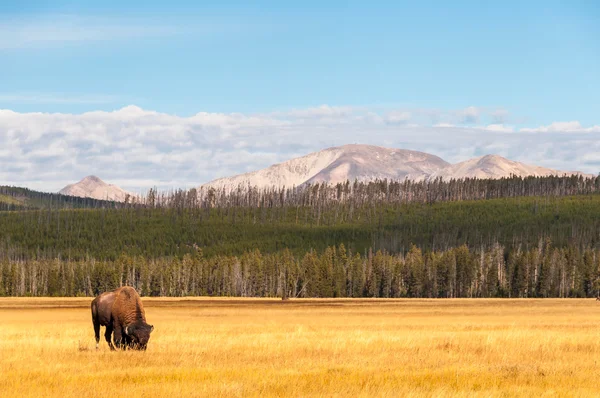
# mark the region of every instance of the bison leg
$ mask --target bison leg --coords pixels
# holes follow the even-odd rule
[[[100,348],[99,347],[100,333],[100,323],[98,315],[97,300],[98,299],[94,299],[91,304],[91,310],[94,329],[96,342],[96,349]]]
[[[113,328],[111,325],[107,325],[106,328],[105,334],[105,338],[111,350],[115,350],[115,349],[112,342],[112,338]]]
[[[121,348],[124,349],[126,348],[125,340],[120,326],[115,326],[114,329],[114,341],[117,349]]]
[[[99,347],[100,335],[100,324],[94,318],[93,322],[95,335],[96,345],[96,349],[100,348]]]
[[[133,343],[132,338],[125,334],[123,334],[123,344],[128,348],[133,348]]]

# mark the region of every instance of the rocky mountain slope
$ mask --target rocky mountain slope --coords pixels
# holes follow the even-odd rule
[[[300,157],[253,172],[218,179],[203,185],[203,187],[228,188],[234,188],[241,184],[263,187],[272,186],[297,186],[307,183],[325,182],[333,184],[344,181],[357,179],[363,181],[379,178],[398,179],[410,178],[415,179],[423,179],[432,173],[450,165],[442,159],[436,156],[421,152],[366,145],[347,145],[339,147],[334,147]]]
[[[95,176],[88,176],[76,183],[68,185],[59,191],[60,194],[81,197],[94,198],[94,199],[115,201],[124,202],[127,196],[134,197],[135,194],[128,192],[117,186],[107,183]]]
[[[333,184],[349,180],[367,181],[377,179],[403,180],[407,178],[416,181],[440,177],[444,179],[457,178],[500,178],[512,175],[523,176],[537,176],[583,174],[578,172],[561,171],[517,162],[495,155],[487,155],[455,164],[451,164],[434,155],[416,151],[367,145],[345,145],[319,151],[256,171],[229,177],[219,178],[201,186],[203,188],[211,187],[229,190],[242,186],[251,186],[266,187],[299,186],[306,183],[324,182]]]
[[[583,174],[579,172],[567,171],[561,171],[527,164],[510,160],[497,155],[488,155],[471,159],[447,167],[431,174],[430,178],[442,177],[443,179],[460,178],[473,178],[486,179],[490,178],[494,179],[498,178],[507,177],[511,175],[522,176],[538,176]]]

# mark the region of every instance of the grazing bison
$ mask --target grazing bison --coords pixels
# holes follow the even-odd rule
[[[146,350],[147,344],[154,327],[146,323],[145,313],[139,296],[135,289],[126,285],[111,292],[103,293],[94,299],[91,304],[91,309],[96,341],[96,348],[98,349],[100,337],[100,326],[106,326],[105,338],[111,350],[115,349],[111,340],[111,337],[114,331],[114,343],[117,348],[131,348],[135,349]]]

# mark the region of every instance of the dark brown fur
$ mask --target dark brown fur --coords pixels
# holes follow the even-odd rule
[[[152,325],[147,324],[143,307],[141,300],[137,292],[132,287],[126,286],[110,292],[103,293],[94,299],[91,304],[92,318],[94,327],[97,349],[99,344],[100,334],[100,326],[106,326],[105,338],[111,350],[115,349],[111,340],[114,340],[114,345],[118,348],[131,348],[145,350],[151,333],[153,329]]]

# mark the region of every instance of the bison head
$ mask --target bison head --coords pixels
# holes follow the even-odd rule
[[[124,331],[127,336],[131,339],[131,347],[135,349],[146,350],[149,339],[151,333],[154,329],[153,325],[151,325],[144,323],[136,323],[127,326]]]

